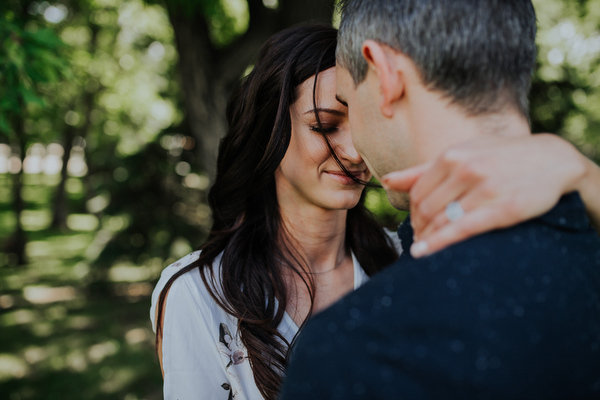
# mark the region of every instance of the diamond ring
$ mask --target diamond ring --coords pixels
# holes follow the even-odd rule
[[[448,219],[448,220],[452,222],[457,220],[464,216],[465,212],[464,210],[458,201],[453,201],[448,204],[445,209],[445,214]]]

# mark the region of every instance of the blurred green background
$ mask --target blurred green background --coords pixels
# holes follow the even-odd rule
[[[212,178],[217,142],[225,131],[224,108],[231,86],[245,73],[259,45],[275,31],[302,21],[337,22],[333,0],[78,0],[44,1],[1,0],[0,5],[0,397],[4,399],[162,399],[160,371],[154,355],[149,316],[149,297],[162,268],[200,245],[210,225],[210,212],[204,201]],[[552,131],[566,137],[597,163],[600,157],[600,0],[537,0],[539,64],[531,93],[533,131]],[[390,208],[382,192],[370,190],[367,203],[384,225],[394,226],[403,216]]]

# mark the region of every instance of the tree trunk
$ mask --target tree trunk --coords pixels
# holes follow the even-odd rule
[[[222,87],[214,70],[216,53],[210,43],[208,28],[205,20],[199,11],[192,17],[184,15],[178,10],[170,10],[170,20],[174,28],[179,57],[179,69],[182,92],[186,110],[186,119],[190,129],[198,144],[199,154],[202,165],[212,179],[216,161],[214,149],[218,148],[218,142],[225,132],[225,121],[222,117],[225,107],[225,95],[218,89]]]
[[[66,124],[63,131],[63,146],[64,150],[63,159],[63,163],[61,171],[61,179],[56,189],[54,197],[53,217],[51,225],[51,228],[63,231],[67,231],[67,226],[66,222],[68,214],[68,210],[67,197],[65,187],[68,176],[68,170],[67,168],[75,136],[75,128]]]
[[[69,125],[65,125],[63,133],[63,145],[64,149],[62,170],[61,171],[61,180],[55,191],[54,198],[54,203],[53,216],[51,228],[66,231],[68,228],[66,222],[69,213],[68,200],[65,187],[68,176],[67,166],[75,137],[78,135],[85,139],[87,138],[91,125],[91,117],[95,102],[95,98],[100,89],[95,92],[91,92],[82,88],[83,95],[82,102],[83,106],[84,122],[83,126],[79,129]],[[97,37],[100,29],[98,25],[90,23],[89,27],[92,33],[90,41],[89,52],[92,56],[96,56],[97,46]],[[82,178],[87,200],[91,198],[88,181],[89,173]],[[91,167],[90,164],[90,158],[86,156],[86,161],[88,164],[88,173]],[[86,84],[82,82],[82,87]],[[94,79],[89,76],[88,79]],[[84,155],[86,151],[84,147]]]
[[[4,247],[7,253],[16,255],[16,264],[19,266],[27,264],[26,250],[27,238],[21,222],[22,213],[24,209],[24,202],[22,197],[23,177],[23,163],[25,156],[25,151],[27,143],[24,130],[24,117],[20,115],[16,119],[16,127],[15,131],[18,142],[18,155],[21,162],[21,167],[19,171],[13,175],[13,187],[12,191],[13,197],[13,205],[16,221],[15,230]]]
[[[305,0],[301,1],[293,0],[280,0],[279,3],[280,21],[279,30],[283,29],[289,26],[303,22],[321,23],[331,25],[335,5],[333,0]]]
[[[261,45],[266,39],[277,31],[297,23],[309,21],[330,24],[334,7],[334,0],[311,0],[300,2],[296,0],[280,0],[278,9],[274,10],[266,8],[261,0],[248,0],[250,18],[248,31],[225,49],[218,49],[211,43],[208,25],[209,18],[198,8],[193,15],[187,14],[172,3],[167,3],[170,20],[174,30],[176,43],[179,55],[179,72],[188,125],[198,144],[198,153],[203,167],[212,181],[215,175],[216,160],[219,144],[226,131],[225,109],[231,89]]]

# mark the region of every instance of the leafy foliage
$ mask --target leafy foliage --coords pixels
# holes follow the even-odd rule
[[[191,19],[200,16],[209,22],[210,36],[213,43],[216,47],[223,47],[229,44],[237,37],[246,31],[249,20],[248,5],[245,0],[173,0],[169,1],[161,0],[144,0],[149,4],[161,4],[168,8],[180,10],[185,16]]]
[[[16,20],[13,13],[0,9],[0,86],[3,94],[0,100],[0,130],[6,135],[14,135],[13,119],[17,116],[22,116],[26,111],[26,106],[32,104],[44,107],[45,103],[40,95],[41,85],[55,83],[70,76],[69,63],[62,54],[66,47],[54,31],[46,28],[38,29],[36,24],[23,25],[22,21]]]
[[[548,1],[534,0],[538,21],[538,68],[535,75],[530,99],[533,131],[538,132],[542,131],[558,133],[577,145],[588,156],[600,163],[600,119],[597,110],[600,99],[600,74],[598,73],[600,64],[600,34],[598,30],[600,19],[600,2],[596,0],[582,0],[578,1],[558,0]]]

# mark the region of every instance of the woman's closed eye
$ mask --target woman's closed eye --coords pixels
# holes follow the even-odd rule
[[[309,130],[322,134],[329,134],[333,133],[337,131],[339,127],[338,125],[323,126],[322,124],[320,128],[317,124],[317,126],[310,126]]]

